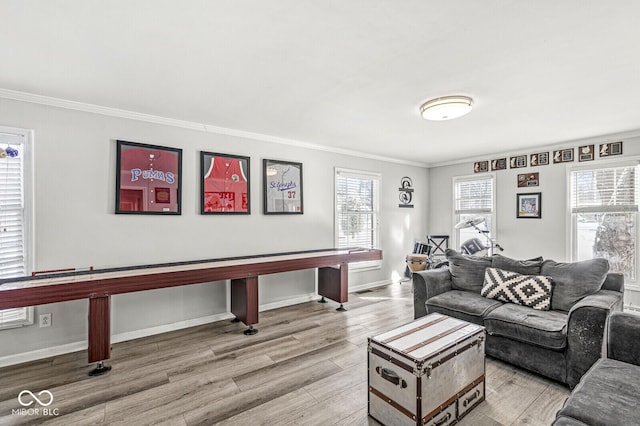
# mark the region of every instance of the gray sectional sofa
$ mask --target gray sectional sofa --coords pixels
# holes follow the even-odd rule
[[[449,268],[421,271],[413,274],[414,299],[414,317],[418,318],[434,311],[482,325],[486,328],[487,336],[485,348],[487,355],[521,367],[574,387],[586,371],[600,358],[605,324],[610,313],[623,310],[624,277],[620,274],[608,272],[608,262],[602,258],[564,264],[544,259],[518,260],[499,255],[488,257],[468,256],[449,249],[446,254],[449,262]],[[480,293],[486,293],[492,278],[487,272],[497,273],[505,280],[486,297]],[[509,284],[516,303],[504,302],[505,288],[508,294]],[[549,292],[534,293],[544,289],[544,283],[551,281]]]
[[[628,313],[614,312],[609,318],[606,330],[605,356],[598,360],[582,378],[558,413],[553,425],[558,426],[574,426],[636,425],[640,424],[640,410],[638,406],[638,396],[640,392],[640,316]]]

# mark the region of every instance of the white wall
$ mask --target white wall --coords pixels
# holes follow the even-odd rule
[[[515,258],[522,259],[540,256],[558,261],[568,261],[570,256],[570,224],[567,213],[568,170],[572,166],[588,164],[573,162],[515,169],[510,169],[492,172],[495,176],[496,190],[496,240],[505,250],[501,254]],[[429,194],[428,231],[433,234],[440,233],[454,235],[452,190],[454,177],[473,175],[473,162],[547,151],[552,151],[554,147],[546,147],[524,152],[503,153],[458,164],[429,168]],[[623,140],[623,155],[600,159],[597,154],[593,164],[606,161],[620,160],[640,154],[640,137],[628,137],[623,139],[612,137],[569,142],[556,146],[555,149],[576,147],[594,143],[597,149],[598,143],[611,142]],[[542,219],[516,219],[516,193],[542,192]],[[517,188],[517,174],[538,171],[540,183],[539,187]],[[640,292],[630,290],[625,293],[625,303],[640,304]],[[638,288],[636,283],[626,283],[627,287]]]
[[[405,267],[404,256],[412,249],[414,240],[425,238],[428,174],[426,168],[300,147],[140,121],[21,101],[0,99],[0,125],[35,130],[35,270],[86,266],[103,267],[133,265],[334,247],[334,167],[381,172],[381,246],[384,256],[381,269],[350,273],[350,287],[356,287],[374,283],[388,283],[402,275]],[[183,148],[182,216],[114,215],[115,191],[115,148],[117,139]],[[114,296],[112,302],[112,333],[121,339],[227,317],[227,283],[213,283]],[[82,300],[37,307],[36,313],[53,312],[53,327],[40,329],[36,326],[0,331],[0,365],[35,357],[84,346],[86,340],[87,302]],[[199,201],[199,150],[251,156],[251,215],[201,215]],[[262,215],[262,158],[269,158],[302,162],[304,170],[304,215]],[[264,308],[314,298],[315,276],[313,271],[300,271],[261,278],[260,303]],[[398,208],[398,187],[403,176],[411,176],[415,190],[414,209]]]

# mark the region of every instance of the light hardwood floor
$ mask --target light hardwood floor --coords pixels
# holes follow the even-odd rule
[[[322,304],[313,302],[261,313],[258,335],[243,336],[244,325],[224,321],[113,345],[110,373],[99,377],[88,377],[85,351],[0,369],[0,424],[93,425],[97,424],[132,425],[158,424],[173,425],[378,425],[367,414],[367,338],[412,321],[411,282],[406,282],[350,295],[347,312],[336,312],[336,303]],[[566,387],[498,361],[487,358],[486,399],[458,424],[465,426],[498,425],[549,425],[569,393]],[[11,413],[19,407],[17,395],[24,389],[34,391],[49,390],[54,397],[49,416],[19,415]]]

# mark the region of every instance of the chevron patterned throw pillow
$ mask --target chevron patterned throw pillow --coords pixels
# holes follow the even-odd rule
[[[522,275],[515,272],[507,271],[495,268],[486,268],[485,273],[485,277],[481,295],[485,297],[505,302],[513,303],[534,308],[538,310],[549,310],[551,305],[552,283],[551,277],[545,276]]]

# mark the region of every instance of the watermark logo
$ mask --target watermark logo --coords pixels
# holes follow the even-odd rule
[[[53,403],[53,394],[47,390],[43,390],[38,392],[38,396],[34,395],[34,393],[29,390],[22,390],[18,395],[18,401],[22,406],[26,407],[30,406],[35,402],[44,407],[47,407]],[[48,403],[46,398],[44,398],[44,401],[38,397],[41,397],[43,394],[48,396]],[[28,395],[32,398],[26,398],[25,395]]]
[[[44,390],[40,391],[36,394],[29,390],[23,390],[17,395],[18,403],[24,408],[12,409],[12,415],[29,416],[59,416],[59,408],[49,408],[54,400],[53,394],[48,390]]]

